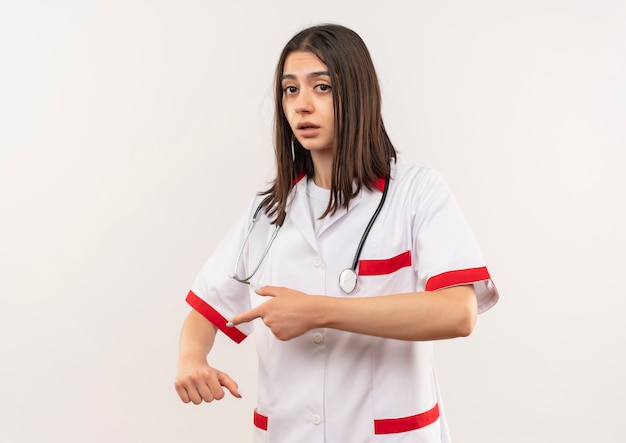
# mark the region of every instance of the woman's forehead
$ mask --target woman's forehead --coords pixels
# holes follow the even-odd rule
[[[306,73],[306,74],[317,71],[327,71],[327,66],[314,53],[307,51],[294,51],[287,56],[283,69],[283,75],[293,75]]]

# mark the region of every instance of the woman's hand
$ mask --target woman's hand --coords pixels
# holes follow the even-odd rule
[[[241,398],[237,383],[227,374],[209,366],[205,358],[182,358],[179,360],[178,373],[175,382],[175,388],[179,396],[183,402],[187,403],[191,402],[197,405],[203,402],[209,402],[222,399],[225,394],[223,387],[229,390],[232,395],[238,398]]]
[[[255,292],[259,295],[268,297],[267,301],[250,310],[233,317],[228,325],[233,326],[260,318],[279,340],[289,340],[299,336],[316,327],[315,318],[315,310],[316,304],[321,298],[317,296],[312,296],[286,287],[264,286]]]

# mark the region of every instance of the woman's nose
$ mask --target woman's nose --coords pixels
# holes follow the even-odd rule
[[[311,112],[313,109],[313,105],[312,98],[310,93],[306,91],[300,91],[296,100],[295,107],[296,112],[300,113],[305,112]]]

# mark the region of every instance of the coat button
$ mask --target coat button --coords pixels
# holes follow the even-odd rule
[[[324,338],[322,334],[318,332],[313,334],[312,339],[315,344],[321,344],[324,340]]]
[[[311,420],[314,425],[319,425],[321,422],[321,418],[318,414],[314,414]]]
[[[314,266],[319,268],[320,267],[323,265],[323,260],[320,256],[316,256],[315,258],[314,256],[313,262]]]

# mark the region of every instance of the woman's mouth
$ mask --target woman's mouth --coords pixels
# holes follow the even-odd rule
[[[297,126],[297,131],[299,135],[303,137],[308,138],[316,136],[319,132],[320,127],[309,122],[302,122],[304,123],[299,123]]]

